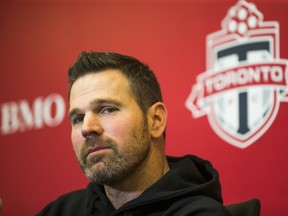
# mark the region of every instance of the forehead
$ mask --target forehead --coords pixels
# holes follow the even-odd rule
[[[103,98],[107,97],[111,98],[115,97],[119,99],[132,96],[132,94],[128,80],[124,74],[117,70],[107,70],[95,73],[90,73],[78,78],[73,84],[71,89],[70,96],[70,104],[75,101],[85,98],[98,97],[103,97]]]

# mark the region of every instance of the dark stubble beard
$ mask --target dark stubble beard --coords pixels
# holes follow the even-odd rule
[[[118,144],[114,140],[110,138],[103,138],[100,136],[95,135],[88,139],[86,139],[81,150],[81,154],[78,158],[80,166],[85,174],[87,178],[96,183],[105,185],[110,186],[120,181],[124,178],[132,174],[148,156],[150,148],[151,139],[148,132],[147,119],[146,121],[146,117],[143,121],[143,127],[139,129],[135,129],[131,131],[130,138],[124,146],[125,150],[120,152],[118,148]],[[88,160],[87,153],[87,148],[89,147],[98,146],[108,148],[112,151],[107,154],[102,154],[90,156]],[[96,164],[101,163],[103,164]]]

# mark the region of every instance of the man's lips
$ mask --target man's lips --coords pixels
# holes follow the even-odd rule
[[[91,154],[92,153],[102,151],[100,150],[111,149],[109,147],[105,147],[97,146],[95,147],[91,148],[93,147],[88,148],[86,155],[87,156]]]

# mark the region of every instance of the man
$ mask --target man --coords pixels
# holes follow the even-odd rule
[[[159,85],[153,72],[144,64],[134,58],[114,53],[90,53],[82,52],[75,63],[71,66],[68,72],[69,78],[69,117],[72,127],[71,137],[74,150],[79,163],[85,174],[91,181],[85,190],[80,190],[62,196],[44,208],[39,215],[79,215],[116,216],[121,215],[156,216],[160,215],[171,216],[186,216],[230,215],[222,204],[221,189],[217,172],[210,163],[195,156],[189,155],[179,158],[165,156],[165,130],[167,119],[167,110],[163,102]]]

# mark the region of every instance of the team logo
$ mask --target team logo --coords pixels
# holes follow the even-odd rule
[[[273,122],[278,112],[280,102],[284,101],[288,102],[288,84],[287,86],[288,72],[287,68],[288,60],[279,58],[279,24],[276,22],[271,22],[263,21],[263,14],[259,12],[254,4],[241,0],[234,6],[230,8],[227,15],[221,23],[222,29],[207,36],[206,41],[206,64],[207,70],[197,76],[197,83],[193,86],[190,94],[186,101],[186,106],[192,113],[193,117],[197,118],[206,115],[213,130],[224,140],[234,146],[241,148],[245,148],[252,144],[267,131]]]

